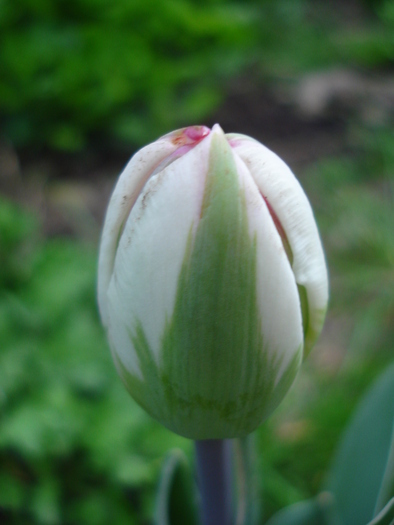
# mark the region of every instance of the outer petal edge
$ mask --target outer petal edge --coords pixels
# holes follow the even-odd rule
[[[308,354],[322,328],[328,301],[328,277],[324,254],[316,224],[310,204],[298,181],[287,165],[273,152],[255,140],[241,135],[231,134],[226,136],[233,148],[246,164],[258,187],[263,196],[268,200],[280,221],[286,233],[294,258],[292,267],[297,284],[305,288],[308,312],[308,327],[306,328],[304,354]]]
[[[110,199],[106,214],[100,245],[98,268],[98,303],[103,324],[107,327],[108,319],[106,295],[113,271],[116,251],[125,222],[142,189],[157,165],[168,155],[178,148],[165,136],[163,138],[139,150],[130,160],[121,174]]]

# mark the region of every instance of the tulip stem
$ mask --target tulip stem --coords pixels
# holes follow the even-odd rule
[[[232,464],[232,445],[231,440],[202,440],[195,442],[196,446],[196,455],[198,483],[201,497],[201,516],[203,525],[232,525]]]

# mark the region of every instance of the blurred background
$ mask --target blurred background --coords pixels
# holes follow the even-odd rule
[[[191,456],[191,443],[158,426],[129,398],[115,372],[97,313],[95,291],[97,247],[106,204],[118,173],[135,150],[164,133],[185,125],[220,123],[225,131],[252,135],[282,156],[299,178],[312,202],[325,247],[331,276],[331,303],[325,330],[283,405],[257,432],[262,504],[265,518],[283,506],[316,495],[341,433],[362,393],[393,358],[394,320],[394,0],[0,0],[0,524],[91,525],[150,524],[154,493],[164,455],[171,447],[180,447]]]

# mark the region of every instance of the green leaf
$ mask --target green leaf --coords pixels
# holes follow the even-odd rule
[[[280,511],[269,520],[266,525],[327,525],[328,523],[329,508],[332,503],[332,498],[331,494],[325,492],[320,494],[317,498],[297,503],[286,508]]]
[[[363,523],[368,523],[393,495],[391,493],[393,485],[393,458],[394,382],[394,365],[392,365],[377,381],[362,401],[344,436],[331,468],[326,485],[327,489],[334,494],[338,513],[344,525],[359,525]]]
[[[164,463],[156,500],[155,525],[197,525],[199,521],[196,500],[196,492],[186,458],[182,451],[178,450],[173,450],[167,457]]]
[[[394,498],[392,498],[389,502],[384,508],[368,525],[394,525]]]

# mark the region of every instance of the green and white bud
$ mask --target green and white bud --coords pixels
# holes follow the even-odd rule
[[[297,180],[284,162],[260,143],[244,135],[226,134],[216,125],[211,129],[195,126],[170,133],[136,153],[120,176],[108,207],[100,248],[98,279],[98,296],[100,311],[117,369],[130,394],[149,414],[174,432],[193,439],[220,439],[247,435],[272,413],[292,384],[303,358],[310,350],[322,328],[328,300],[328,278],[323,251],[311,207]]]

